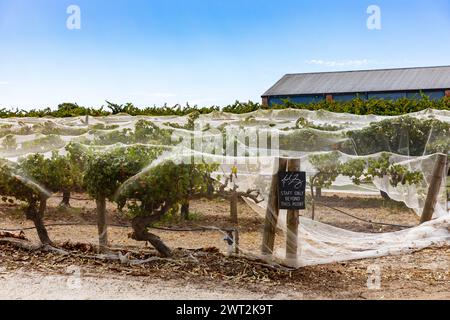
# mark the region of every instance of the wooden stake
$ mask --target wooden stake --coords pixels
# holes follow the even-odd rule
[[[421,224],[427,222],[431,220],[435,212],[435,208],[438,200],[439,193],[445,173],[447,156],[443,154],[436,155],[438,158],[433,171],[433,175],[430,184],[427,197],[421,219]]]
[[[238,195],[236,189],[235,191],[235,187],[233,187],[232,193],[230,199],[230,219],[233,224],[237,225],[238,223]]]
[[[262,254],[265,255],[272,255],[274,249],[276,226],[277,226],[279,211],[278,186],[278,173],[286,171],[287,164],[287,160],[282,158],[275,158],[274,169],[274,173],[272,179],[269,196],[266,213],[265,223],[263,235]]]
[[[298,241],[299,212],[298,210],[288,210],[287,215],[287,228],[286,251],[286,259],[288,264],[293,266],[297,264]],[[300,159],[292,159],[288,161],[288,171],[300,171]]]

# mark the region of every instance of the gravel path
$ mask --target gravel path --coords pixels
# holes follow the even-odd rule
[[[270,297],[245,290],[228,290],[224,288],[213,288],[209,289],[178,285],[174,281],[150,280],[140,281],[126,277],[113,279],[85,276],[80,278],[75,275],[64,276],[46,275],[38,273],[26,273],[22,271],[5,272],[0,270],[0,300],[84,300],[191,300],[201,300],[210,299],[217,300],[240,299],[282,299],[287,297],[280,296]]]

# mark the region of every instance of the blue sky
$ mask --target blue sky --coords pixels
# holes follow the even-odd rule
[[[172,104],[225,105],[236,100],[260,100],[260,95],[285,73],[439,65],[450,65],[450,0],[328,0],[281,0],[275,1],[253,0],[0,0],[0,107],[54,107],[61,102],[74,102],[88,106],[100,106],[107,100],[120,103],[131,102],[138,106],[167,103]],[[81,7],[81,30],[70,30],[66,28],[67,7],[72,4]],[[369,30],[366,25],[368,5],[378,5],[381,10],[382,30]]]

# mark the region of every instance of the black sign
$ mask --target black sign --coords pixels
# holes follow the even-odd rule
[[[306,172],[283,172],[279,174],[279,189],[278,187],[279,208],[283,210],[305,210],[306,208],[305,200],[306,186]]]

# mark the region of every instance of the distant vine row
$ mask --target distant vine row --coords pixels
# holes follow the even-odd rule
[[[292,108],[309,110],[313,111],[318,110],[325,110],[337,113],[348,113],[358,115],[378,115],[391,116],[402,115],[428,109],[443,110],[450,110],[450,98],[446,97],[439,100],[433,100],[425,95],[420,99],[409,99],[405,98],[396,100],[370,99],[369,100],[357,99],[343,102],[339,101],[324,101],[307,104],[294,103],[288,100],[284,100],[282,104],[266,106],[256,102],[241,102],[237,101],[222,108],[218,106],[212,106],[200,107],[196,105],[192,106],[187,103],[185,106],[177,105],[171,107],[166,104],[162,106],[156,106],[138,107],[130,103],[122,104],[118,104],[106,101],[106,105],[97,108],[81,106],[75,103],[63,103],[59,105],[54,109],[48,107],[44,108],[27,110],[23,109],[16,109],[0,108],[0,118],[23,117],[53,117],[58,118],[84,116],[102,116],[115,115],[123,113],[133,116],[184,116],[196,112],[203,114],[208,114],[219,111],[237,114],[243,114],[260,110],[272,109],[276,110]]]

